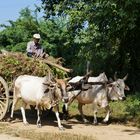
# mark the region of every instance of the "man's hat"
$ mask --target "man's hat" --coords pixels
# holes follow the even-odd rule
[[[41,39],[40,34],[35,34],[34,33],[33,38],[38,39],[40,39],[40,37]]]

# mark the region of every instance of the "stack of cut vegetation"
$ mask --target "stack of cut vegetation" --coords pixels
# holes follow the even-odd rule
[[[26,56],[26,54],[21,53],[5,52],[1,54],[0,55],[0,76],[1,76],[10,84],[17,76],[25,74],[39,76],[43,76],[47,75],[49,71],[55,76],[59,78],[62,78],[66,76],[68,71],[69,73],[70,71],[70,69],[65,68],[61,65],[61,61],[50,56],[46,59],[36,58],[30,58]]]

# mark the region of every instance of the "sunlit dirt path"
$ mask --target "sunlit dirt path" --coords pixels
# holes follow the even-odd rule
[[[120,125],[115,124],[105,125],[101,125],[95,126],[90,124],[86,125],[81,123],[76,120],[72,119],[74,120],[70,120],[67,122],[63,122],[64,128],[65,126],[65,131],[60,131],[57,126],[57,122],[44,122],[43,126],[41,128],[37,128],[36,124],[33,122],[27,126],[25,126],[22,122],[8,123],[8,127],[13,129],[22,130],[32,130],[35,132],[43,133],[44,132],[54,133],[59,134],[70,133],[76,135],[91,136],[97,140],[140,140],[140,129],[136,128],[136,127]],[[8,138],[11,140],[23,140],[21,139],[16,139]],[[7,140],[9,139],[4,139],[5,135],[2,140]],[[0,134],[0,138],[1,140],[1,136]]]

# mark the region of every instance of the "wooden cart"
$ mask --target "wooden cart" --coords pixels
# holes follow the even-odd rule
[[[8,82],[6,82],[6,78],[5,80],[1,75],[0,73],[0,120],[2,120],[10,110],[12,104],[13,98],[13,94],[11,90],[8,89],[11,89],[7,86],[9,86]],[[39,58],[39,59],[37,58],[32,58],[36,60],[35,61],[38,59],[39,63],[43,63],[42,62],[50,66],[55,67],[63,71],[68,72],[72,72],[72,70],[64,67],[60,64],[57,63],[62,61],[58,60],[60,59],[55,59],[55,58],[51,56],[46,59]],[[0,58],[11,57],[12,58],[17,58],[12,60],[16,62],[16,60],[20,59],[21,62],[22,58],[24,58],[22,62],[27,61],[26,55],[25,55],[22,53],[13,53],[5,51],[3,53],[1,49],[2,55],[0,52]],[[30,61],[31,63],[34,62],[34,61]],[[10,58],[6,58],[8,59]],[[14,64],[13,66],[15,66]],[[28,62],[29,64],[29,61]]]

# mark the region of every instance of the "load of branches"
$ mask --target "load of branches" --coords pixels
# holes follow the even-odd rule
[[[54,76],[58,78],[62,78],[67,77],[69,71],[70,73],[71,71],[71,69],[66,68],[62,66],[63,62],[62,63],[62,59],[55,58],[51,56],[50,55],[47,59],[39,58],[32,58],[25,56],[27,55],[19,52],[8,52],[2,51],[2,53],[0,55],[0,76],[1,76],[6,80],[8,84],[11,84],[15,78],[16,78],[20,75],[26,74],[30,75],[41,76],[47,76],[50,71]]]

